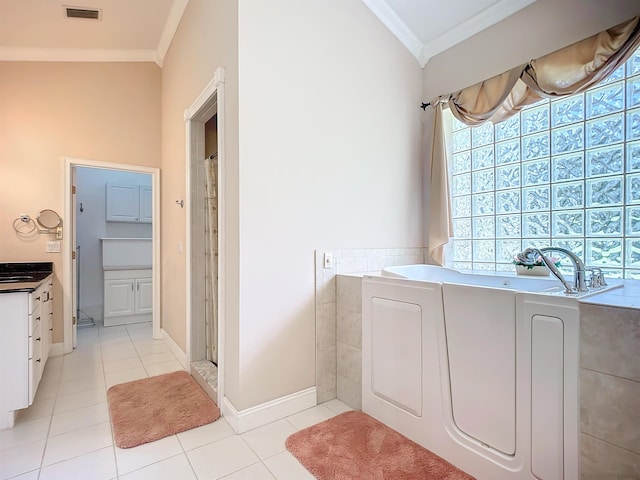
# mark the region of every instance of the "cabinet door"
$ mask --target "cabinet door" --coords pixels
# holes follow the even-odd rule
[[[152,188],[147,186],[140,186],[140,195],[139,202],[140,206],[139,221],[142,223],[152,223]]]
[[[41,306],[40,310],[42,319],[42,366],[46,365],[52,343],[53,321],[53,310],[52,287],[52,283],[47,283],[45,289],[42,293],[41,300]]]
[[[136,279],[136,313],[151,313],[153,309],[152,278],[145,278],[141,279]]]
[[[138,186],[128,186],[107,184],[106,189],[106,221],[129,222],[139,222],[139,217],[140,194]]]
[[[113,280],[105,280],[104,285],[104,317],[130,315],[135,313],[135,306],[134,283],[134,279],[117,279]]]

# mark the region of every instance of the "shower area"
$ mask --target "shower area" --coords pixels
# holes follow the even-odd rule
[[[218,316],[218,282],[219,278],[218,247],[218,140],[217,115],[215,114],[200,126],[204,128],[204,152],[199,144],[198,155],[191,162],[191,262],[191,360],[191,372],[196,380],[214,400],[218,400],[218,367],[219,363],[218,346],[219,323]]]

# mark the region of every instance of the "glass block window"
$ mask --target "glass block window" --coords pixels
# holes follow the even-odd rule
[[[518,115],[494,125],[489,122],[477,127],[469,127],[452,119],[450,168],[454,235],[451,255],[446,259],[449,265],[459,269],[513,271],[512,261],[515,254],[529,246],[542,247],[552,245],[567,248],[580,256],[586,265],[602,268],[609,278],[640,278],[640,50],[601,84],[583,93],[566,98],[541,101],[522,110]]]

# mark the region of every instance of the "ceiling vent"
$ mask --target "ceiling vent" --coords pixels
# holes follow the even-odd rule
[[[101,10],[97,9],[79,7],[75,7],[65,6],[65,14],[66,18],[76,18],[85,19],[100,20],[101,16]]]

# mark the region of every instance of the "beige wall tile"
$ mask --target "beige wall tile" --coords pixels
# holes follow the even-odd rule
[[[636,310],[583,304],[580,306],[581,324],[581,367],[633,380],[640,381],[640,363],[637,356],[640,351],[640,312]]]
[[[336,323],[337,333],[336,337],[337,341],[350,346],[361,349],[362,347],[362,314],[359,312],[354,312],[343,309],[337,309],[337,319]]]
[[[326,303],[319,306],[319,311],[316,312],[316,347],[320,348],[328,346],[335,346],[336,342],[336,303]]]
[[[336,398],[337,394],[336,371],[336,345],[317,349],[317,373],[316,386],[317,402],[320,403]]]
[[[588,435],[581,434],[580,438],[581,450],[581,480],[604,480],[609,479],[630,480],[640,478],[640,455],[628,451]]]
[[[340,375],[337,376],[337,398],[351,407],[356,410],[362,410],[362,391],[361,382],[355,382]]]
[[[362,302],[362,294],[361,292],[362,278],[360,277],[341,275],[337,275],[337,291],[336,296],[338,308],[348,310],[354,312],[361,312]]]
[[[581,369],[580,373],[581,391],[581,431],[592,436],[640,454],[640,411],[640,383],[588,370]]]
[[[355,382],[361,382],[362,372],[362,350],[351,346],[339,343],[337,345],[337,374]]]

